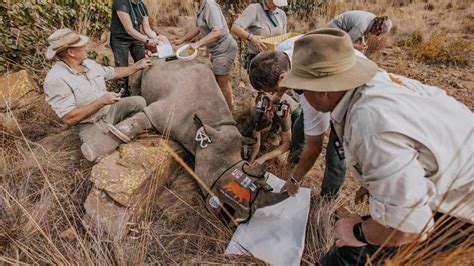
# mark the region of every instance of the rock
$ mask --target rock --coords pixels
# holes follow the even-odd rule
[[[103,159],[93,168],[91,175],[91,180],[97,188],[106,192],[114,200],[125,206],[132,206],[137,201],[136,196],[140,197],[140,191],[148,182],[153,181],[160,187],[167,183],[169,177],[173,176],[179,167],[173,158],[166,152],[165,143],[172,146],[177,146],[170,141],[159,138],[153,138],[149,139],[143,139],[127,144],[122,144],[119,149]],[[151,180],[157,176],[158,180]]]
[[[0,78],[0,106],[5,106],[11,104],[15,102],[26,94],[31,91],[37,90],[38,87],[36,83],[30,73],[25,70],[21,70],[21,71],[10,74],[5,75]]]
[[[86,212],[86,216],[84,219],[87,228],[94,226],[99,232],[104,231],[112,238],[118,240],[127,234],[127,222],[131,220],[133,212],[132,209],[122,207],[108,197],[106,193],[94,188],[93,187],[84,204]]]
[[[93,167],[91,174],[91,180],[94,184],[94,188],[88,197],[84,205],[88,219],[106,230],[112,236],[121,238],[128,233],[127,224],[133,224],[139,221],[145,210],[156,207],[165,185],[170,183],[177,175],[180,168],[178,164],[171,156],[164,144],[168,145],[179,154],[183,154],[183,149],[177,143],[158,137],[148,137],[150,138],[139,139],[131,143],[121,145],[119,149],[103,159]]]

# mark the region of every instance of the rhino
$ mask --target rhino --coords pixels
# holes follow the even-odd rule
[[[179,143],[190,153],[194,156],[194,171],[203,182],[205,187],[200,187],[206,199],[206,207],[212,212],[228,221],[233,221],[238,223],[248,221],[256,209],[275,204],[282,201],[288,197],[287,193],[272,193],[271,189],[265,181],[265,166],[251,166],[241,158],[241,143],[242,137],[236,127],[235,122],[212,72],[206,65],[195,62],[167,61],[160,59],[155,59],[151,67],[137,74],[132,80],[136,80],[130,85],[135,94],[139,94],[145,98],[148,106],[140,113],[117,124],[115,127],[130,138],[146,130],[153,129]],[[109,146],[98,145],[97,155],[109,153],[120,144],[120,140],[109,138],[105,140],[96,140]]]

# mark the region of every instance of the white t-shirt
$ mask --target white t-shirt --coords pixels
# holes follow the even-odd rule
[[[304,128],[304,134],[310,136],[317,136],[322,134],[329,128],[330,122],[330,113],[323,113],[318,111],[312,107],[303,94],[299,95],[295,93],[293,94],[300,104],[303,110]],[[295,41],[302,37],[304,35],[300,35],[286,40],[278,45],[277,50],[278,51],[286,53],[291,60],[293,53],[294,45]]]

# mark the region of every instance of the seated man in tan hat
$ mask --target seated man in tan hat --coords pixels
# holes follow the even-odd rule
[[[122,99],[118,93],[107,92],[105,81],[128,76],[153,64],[150,60],[144,59],[131,66],[114,68],[102,66],[87,58],[85,46],[88,42],[88,37],[77,34],[69,29],[65,28],[56,31],[48,38],[49,46],[46,53],[46,59],[51,60],[56,59],[44,82],[44,89],[46,100],[63,122],[69,125],[76,125],[79,130],[80,138],[83,143],[81,149],[86,159],[93,161],[118,147],[120,141],[129,142],[131,137],[124,134],[114,126],[126,118],[142,111],[146,104],[145,99],[140,96],[127,97]]]
[[[447,95],[444,90],[380,70],[373,61],[355,56],[350,37],[340,29],[320,29],[307,34],[296,42],[293,57],[293,67],[279,85],[283,87],[302,89],[306,98],[315,109],[322,112],[330,112],[338,140],[343,145],[346,161],[355,179],[368,191],[370,216],[362,217],[355,215],[339,220],[335,226],[335,245],[320,261],[320,265],[365,265],[368,255],[374,263],[403,249],[413,252],[422,241],[426,250],[436,257],[456,246],[469,244],[468,238],[474,227],[474,202],[473,198],[474,174],[473,148],[474,116],[466,106]],[[396,264],[404,264],[408,256],[400,255]]]

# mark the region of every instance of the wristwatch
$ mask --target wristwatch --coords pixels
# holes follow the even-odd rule
[[[363,243],[369,244],[368,243],[364,235],[362,228],[362,222],[359,223],[354,225],[353,228],[353,233],[355,238],[359,241]]]
[[[293,185],[299,185],[301,181],[297,181],[293,176],[290,176],[290,180]]]

